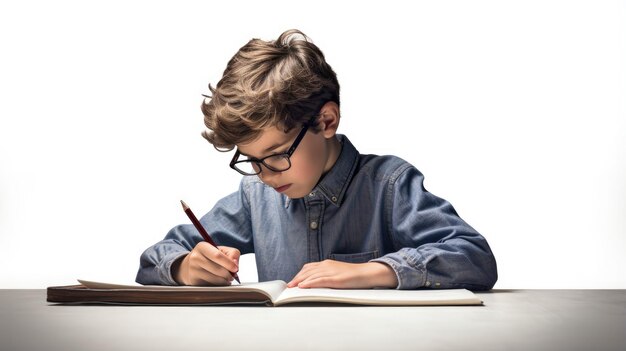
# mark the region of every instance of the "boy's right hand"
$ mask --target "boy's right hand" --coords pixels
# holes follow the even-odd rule
[[[221,246],[215,247],[208,243],[203,241],[198,243],[182,260],[180,258],[172,267],[172,276],[179,285],[230,285],[233,278],[231,272],[236,273],[238,270],[238,264],[240,255],[240,251],[233,247]]]

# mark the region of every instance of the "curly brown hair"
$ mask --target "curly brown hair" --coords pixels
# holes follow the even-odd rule
[[[275,41],[265,41],[258,39],[252,39],[237,52],[228,63],[221,79],[215,88],[208,84],[212,96],[207,96],[201,107],[207,129],[201,134],[217,148],[231,150],[237,144],[250,142],[259,137],[262,128],[270,126],[280,126],[287,132],[296,126],[311,122],[326,102],[333,101],[339,105],[339,84],[335,73],[327,62],[321,50],[303,33],[295,28],[284,32]],[[316,118],[309,126],[315,132],[319,131]]]

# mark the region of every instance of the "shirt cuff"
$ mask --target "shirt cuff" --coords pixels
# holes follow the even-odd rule
[[[179,285],[173,278],[171,272],[171,267],[174,262],[179,258],[189,253],[189,251],[182,251],[178,252],[171,253],[165,256],[161,261],[158,267],[158,271],[159,277],[163,285]]]
[[[418,264],[414,267],[408,264],[407,260],[402,259],[400,251],[395,253],[389,254],[382,257],[371,260],[370,262],[378,262],[386,264],[392,268],[396,275],[398,282],[396,289],[415,289],[423,287],[426,285],[427,272],[425,268],[422,264]]]

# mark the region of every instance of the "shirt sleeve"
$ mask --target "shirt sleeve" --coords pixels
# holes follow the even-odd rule
[[[240,250],[242,254],[254,252],[250,219],[250,211],[249,202],[244,191],[245,185],[243,179],[238,191],[218,201],[214,207],[199,220],[217,245],[234,247]],[[182,224],[176,226],[169,231],[164,239],[146,249],[140,257],[140,266],[135,281],[142,284],[169,285],[178,285],[171,275],[171,267],[176,260],[189,253],[203,238],[192,224]]]
[[[386,196],[388,215],[389,232],[393,246],[397,251],[373,260],[387,264],[395,271],[399,283],[397,289],[434,288],[465,288],[473,290],[487,290],[492,288],[497,279],[496,261],[485,238],[460,218],[450,203],[426,191],[423,185],[424,177],[414,166],[402,170],[397,178],[391,177],[388,187],[391,191]]]

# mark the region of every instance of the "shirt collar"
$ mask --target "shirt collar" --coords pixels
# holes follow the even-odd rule
[[[342,145],[341,153],[335,163],[327,173],[322,178],[314,188],[311,193],[319,192],[333,204],[339,207],[343,201],[346,190],[354,174],[359,158],[359,153],[345,135],[337,134],[336,136]],[[288,208],[293,200],[283,194],[285,201],[285,208]]]
[[[359,157],[359,153],[345,135],[337,134],[337,137],[342,144],[342,148],[339,156],[332,168],[324,175],[313,191],[318,191],[322,194],[332,203],[337,206],[341,205],[347,188],[353,176],[357,163]]]

